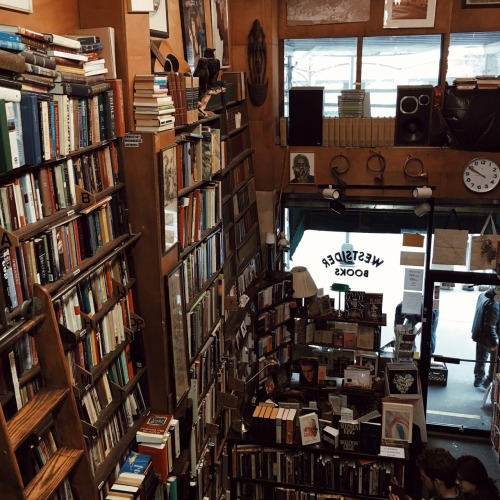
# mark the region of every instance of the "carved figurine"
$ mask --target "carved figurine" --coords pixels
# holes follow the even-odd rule
[[[249,78],[248,83],[250,99],[255,106],[259,106],[263,104],[267,96],[268,78],[266,78],[267,62],[267,48],[265,40],[265,35],[262,26],[257,18],[253,24],[248,39],[248,48]]]

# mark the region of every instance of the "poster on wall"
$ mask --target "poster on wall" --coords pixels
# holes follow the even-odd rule
[[[203,55],[204,51],[207,46],[206,37],[205,8],[204,10],[204,0],[180,0],[180,7],[182,23],[185,57],[193,73],[199,59]]]
[[[221,68],[226,68],[230,66],[230,55],[229,32],[229,23],[228,0],[211,0],[211,19],[213,39],[212,46],[215,50],[215,57],[219,59],[221,63]]]
[[[0,0],[0,9],[6,9],[24,12],[32,13],[33,11],[32,0]]]
[[[361,22],[369,21],[370,17],[370,0],[356,0],[356,8],[352,9],[352,3],[344,0],[330,0],[328,3],[323,0],[287,0],[287,26],[299,25],[328,24],[338,23]]]
[[[436,4],[436,0],[423,0],[410,2],[406,2],[401,0],[385,0],[384,15],[384,28],[409,28],[434,27]]]

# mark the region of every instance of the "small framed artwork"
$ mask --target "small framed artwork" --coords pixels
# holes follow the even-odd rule
[[[131,13],[152,12],[154,9],[154,0],[128,0],[128,12]]]
[[[315,413],[307,413],[299,416],[299,425],[300,429],[301,441],[302,445],[306,445],[318,443],[321,441],[319,426],[318,415]]]
[[[164,254],[178,242],[178,209],[177,186],[176,153],[176,148],[175,144],[160,150],[160,161],[161,169],[160,173],[161,199],[162,206],[160,212],[163,216],[162,239],[163,237],[163,248]]]
[[[185,53],[185,58],[193,73],[200,58],[202,57],[207,46],[204,0],[180,0],[180,10],[182,23],[183,37]]]
[[[418,370],[415,364],[411,362],[406,362],[404,363],[387,363],[386,368],[386,396],[394,396],[403,399],[416,399],[421,395],[420,380],[418,374]]]
[[[376,376],[378,373],[378,355],[374,353],[368,353],[357,351],[356,354],[356,366],[362,366],[367,367],[370,371],[370,376]]]
[[[158,38],[169,38],[168,21],[168,15],[167,0],[154,0],[154,10],[149,14],[149,18],[150,36]]]
[[[221,68],[226,68],[230,66],[230,53],[229,24],[228,0],[211,0],[210,4],[211,8],[211,14],[212,34],[213,38],[212,42],[212,46],[215,50],[215,56],[220,60]]]
[[[384,19],[383,24],[384,28],[411,28],[434,27],[436,4],[436,0],[426,0],[422,2],[408,2],[400,0],[385,0],[384,15]]]
[[[411,404],[396,403],[383,401],[382,404],[382,440],[386,442],[403,442],[412,443],[413,412],[413,405]]]
[[[33,11],[32,0],[2,0],[0,3],[0,9],[6,9],[18,11],[23,12],[32,13]]]
[[[468,8],[489,7],[500,7],[500,1],[496,0],[462,0],[462,4],[463,8]]]
[[[290,154],[290,175],[291,183],[295,183],[306,184],[315,182],[314,171],[314,153],[304,152],[296,152]]]
[[[174,378],[175,392],[176,403],[178,404],[189,388],[189,371],[188,348],[185,317],[184,288],[182,268],[182,264],[180,261],[166,277],[167,295],[168,300],[167,305],[169,324],[171,335],[171,343]]]

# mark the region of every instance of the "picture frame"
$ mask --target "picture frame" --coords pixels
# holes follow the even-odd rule
[[[462,8],[491,8],[500,7],[500,0],[499,1],[487,0],[462,0]]]
[[[382,442],[387,444],[393,442],[400,444],[401,443],[412,443],[413,412],[413,405],[411,404],[398,403],[382,401]]]
[[[181,261],[165,276],[166,288],[168,318],[171,336],[171,348],[173,353],[172,358],[176,404],[177,406],[189,389],[189,370],[188,347],[186,331],[186,323],[184,293],[184,281]]]
[[[407,5],[403,2],[396,0],[385,0],[383,28],[415,28],[434,27],[436,4],[436,0],[427,0],[426,4],[419,6],[415,1],[411,5],[411,9],[407,10]],[[420,14],[415,14],[415,10],[420,11]]]
[[[230,67],[230,40],[229,21],[228,0],[210,0],[212,33],[212,46],[215,50],[215,56],[220,60],[221,68],[226,68]]]
[[[298,417],[299,421],[300,434],[301,438],[301,445],[308,445],[317,443],[321,442],[321,437],[319,429],[319,423],[317,414],[313,412],[309,413],[303,414]]]
[[[355,357],[357,366],[363,366],[368,367],[370,371],[370,375],[373,377],[378,374],[378,356],[376,353],[368,352],[357,351]]]
[[[310,184],[315,182],[314,171],[314,166],[315,154],[310,152],[292,152],[290,155],[290,183],[295,184]]]
[[[385,379],[386,387],[386,396],[396,397],[399,399],[418,399],[421,395],[420,379],[418,374],[418,370],[415,364],[411,362],[398,363],[386,363],[386,375]]]
[[[167,0],[154,0],[154,10],[149,14],[149,18],[150,36],[158,38],[169,38],[168,11]]]
[[[150,12],[154,11],[154,6],[155,0],[128,0],[127,3],[129,13],[137,13]]]
[[[176,158],[177,150],[174,144],[160,150],[159,156],[160,172],[161,203],[160,212],[162,215],[162,235],[163,253],[167,252],[179,242],[178,215],[177,169]]]
[[[23,12],[33,13],[33,7],[32,0],[2,0],[0,3],[0,9],[6,9]]]
[[[203,56],[204,52],[207,47],[207,38],[205,16],[205,11],[204,0],[180,0],[180,8],[182,28],[184,46],[185,58],[193,74],[199,58]]]

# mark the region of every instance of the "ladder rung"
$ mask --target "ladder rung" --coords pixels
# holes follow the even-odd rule
[[[13,449],[16,450],[33,431],[45,418],[61,401],[70,392],[70,388],[60,388],[42,387],[29,402],[18,411],[7,423],[7,433],[10,437]]]
[[[43,500],[50,499],[54,494],[57,489],[69,475],[82,456],[84,451],[82,450],[63,447],[58,449],[54,455],[50,458],[40,471],[24,490],[26,500]]]

